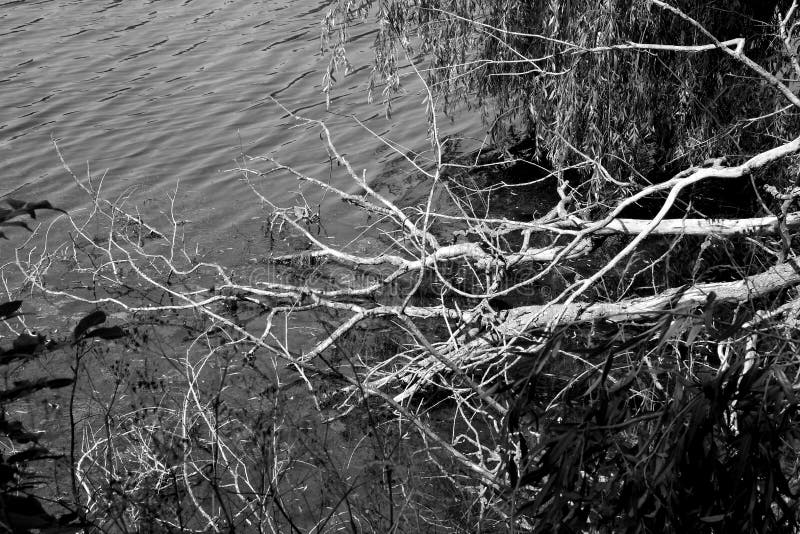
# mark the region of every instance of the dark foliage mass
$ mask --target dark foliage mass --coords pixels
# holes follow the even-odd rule
[[[776,9],[785,9],[789,1],[680,1],[671,3],[698,24],[692,24],[684,18],[647,0],[577,1],[423,2],[395,0],[379,3],[376,16],[379,23],[372,89],[381,88],[387,101],[401,89],[398,66],[421,51],[428,82],[449,111],[471,106],[482,112],[500,145],[525,137],[534,141],[537,155],[559,170],[584,163],[582,153],[600,162],[618,179],[643,184],[720,154],[745,156],[761,149],[772,140],[796,130],[797,112],[772,114],[786,102],[748,67],[726,54],[629,48],[629,43],[672,46],[700,46],[743,37],[746,53],[772,73],[785,66],[786,53],[774,30]],[[373,2],[339,3],[328,20],[330,29],[364,15]],[[334,53],[329,71],[333,72],[345,56]]]
[[[643,409],[632,402],[643,377],[632,374],[629,380],[612,388],[600,388],[591,395],[592,400],[573,399],[576,414],[546,428],[547,439],[512,465],[516,488],[540,487],[536,496],[520,504],[517,512],[538,518],[541,532],[583,531],[587,524],[606,532],[795,532],[798,523],[794,504],[798,488],[793,464],[796,460],[795,444],[800,436],[797,414],[797,399],[788,380],[774,370],[752,369],[744,373],[741,363],[714,378],[689,380],[677,374],[660,378],[669,389]],[[576,391],[592,391],[590,384],[574,384]],[[737,428],[732,430],[731,420],[737,421]]]

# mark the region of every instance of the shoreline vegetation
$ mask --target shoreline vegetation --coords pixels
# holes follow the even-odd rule
[[[408,74],[424,85],[429,150],[415,153],[364,127],[422,180],[409,201],[350,164],[325,122],[304,117],[273,100],[275,110],[320,135],[317,150],[331,161],[315,175],[302,173],[271,155],[242,154],[233,177],[264,210],[263,233],[249,251],[260,260],[250,271],[208,262],[184,236],[185,223],[171,195],[166,225],[156,225],[131,203],[105,199],[90,176],[77,176],[55,146],[64,169],[86,195],[90,209],[36,226],[20,219],[54,207],[48,202],[8,201],[0,225],[32,234],[15,248],[15,265],[26,282],[0,309],[13,345],[1,354],[6,371],[3,406],[0,532],[700,532],[794,532],[798,529],[800,344],[799,242],[800,99],[794,91],[800,72],[798,2],[731,3],[648,0],[549,2],[335,2],[323,16],[323,46],[331,60],[321,82],[329,96],[352,68],[347,55],[348,34],[359,24],[375,24],[375,64],[368,94],[382,99],[388,116]],[[32,334],[21,296],[81,306],[81,316],[69,337]],[[460,139],[440,135],[440,122],[464,106],[485,116],[493,149],[460,155]],[[57,459],[9,417],[23,396],[34,399],[23,408],[59,425],[53,447],[65,452]],[[336,196],[360,217],[355,240],[328,234],[321,198]],[[270,199],[268,178],[276,172],[294,177],[302,188],[301,203],[279,206]],[[47,241],[56,225],[71,237],[67,243]],[[68,354],[64,377],[51,353]]]

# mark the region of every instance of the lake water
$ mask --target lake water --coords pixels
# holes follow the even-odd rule
[[[320,49],[320,28],[329,0],[236,2],[229,0],[19,0],[0,4],[0,198],[47,199],[79,218],[86,215],[90,203],[61,164],[53,144],[54,138],[72,170],[84,181],[90,175],[107,199],[130,198],[126,205],[136,204],[145,220],[166,230],[169,196],[178,188],[176,208],[190,251],[199,250],[202,259],[250,269],[266,250],[263,226],[268,215],[234,169],[242,153],[254,156],[270,154],[301,171],[354,193],[359,189],[339,166],[331,165],[317,130],[301,127],[269,100],[273,96],[289,109],[328,123],[340,149],[385,194],[409,202],[425,196],[426,189],[401,158],[348,117],[355,113],[371,129],[389,137],[406,151],[428,151],[421,83],[408,71],[405,80],[407,95],[395,104],[392,119],[385,118],[381,104],[367,104],[366,88],[372,56],[373,25],[357,27],[348,50],[356,72],[340,78],[328,110],[321,82],[328,59]],[[306,468],[333,450],[356,476],[362,476],[359,455],[373,459],[370,442],[353,429],[331,431],[317,422],[322,452],[312,454],[286,449],[299,460],[282,490],[285,507],[298,502],[296,521],[310,528],[318,519],[300,514],[313,500],[302,487],[329,487],[311,479]],[[360,233],[362,220],[355,209],[284,174],[274,173],[258,179],[257,188],[277,205],[288,206],[303,200],[322,205],[324,232],[345,241]],[[94,378],[80,381],[78,412],[85,415],[103,409],[114,387],[112,374],[121,345],[113,345],[83,365]],[[171,370],[161,349],[184,344],[184,330],[152,329],[165,340],[145,344],[148,349],[125,349],[123,357],[141,377],[160,381]],[[32,403],[18,414],[32,428],[49,427],[56,449],[65,450],[67,389],[48,392],[46,410]],[[33,308],[39,318],[30,325],[51,327],[58,317],[68,331],[92,307],[57,299],[26,299],[26,312]],[[285,387],[286,423],[292,432],[319,418],[301,386]],[[261,414],[257,392],[266,389],[260,375],[252,385],[236,374],[236,389],[218,388],[246,408],[244,414]],[[33,377],[69,372],[57,354],[28,365]],[[121,392],[116,410],[139,410],[149,397],[136,389]],[[457,124],[443,124],[443,130],[481,130],[476,114]],[[5,260],[24,232],[12,227],[13,239],[0,247],[0,259]],[[357,490],[367,496],[381,495],[380,475],[364,479],[377,484]],[[295,336],[298,344],[314,342],[305,329]],[[78,280],[59,279],[58,284],[87,283],[77,274]],[[159,392],[154,392],[152,405],[166,403]],[[55,232],[65,238],[66,223]]]
[[[0,5],[0,197],[46,198],[78,215],[88,202],[62,167],[52,143],[55,138],[69,164],[81,178],[103,179],[104,197],[115,198],[133,190],[132,201],[153,218],[163,212],[167,196],[178,187],[178,216],[192,222],[185,228],[191,238],[212,250],[233,236],[253,230],[263,210],[233,169],[242,152],[251,155],[271,154],[305,172],[328,180],[330,168],[317,131],[301,128],[269,100],[270,95],[292,110],[326,121],[357,169],[367,169],[368,177],[398,172],[392,160],[398,157],[353,122],[349,115],[356,114],[374,130],[388,135],[407,149],[427,149],[420,85],[410,73],[406,78],[409,94],[396,104],[392,120],[387,119],[379,102],[368,105],[366,91],[374,27],[368,23],[356,29],[354,42],[348,48],[356,72],[338,82],[329,111],[320,84],[328,59],[320,48],[320,25],[329,1],[124,0],[90,1],[74,0],[18,1]],[[288,205],[297,199],[299,191],[314,196],[308,186],[300,186],[290,176],[273,174],[258,184],[262,192],[278,204]],[[347,234],[348,207],[327,196],[323,206],[334,226],[327,231]],[[358,190],[343,172],[334,172],[329,178],[347,190]],[[478,129],[477,120],[468,118],[457,127]],[[401,170],[398,185],[410,175]]]

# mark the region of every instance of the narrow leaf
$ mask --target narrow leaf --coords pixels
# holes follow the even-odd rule
[[[27,202],[15,199],[10,198],[6,200],[6,203],[14,209],[17,210],[22,209],[27,203]]]
[[[103,339],[109,340],[118,339],[126,336],[126,334],[123,328],[119,326],[113,326],[111,327],[104,327],[95,329],[87,333],[85,337],[97,337]]]
[[[77,340],[90,328],[103,323],[106,319],[106,314],[101,310],[96,310],[80,320],[74,331],[74,339]]]
[[[61,378],[51,379],[45,382],[45,386],[51,389],[55,389],[65,387],[71,385],[74,379],[65,377],[66,378]]]
[[[7,318],[17,311],[21,306],[23,302],[22,300],[17,300],[13,301],[5,302],[0,304],[0,319],[4,319]]]
[[[7,458],[6,462],[10,464],[23,462],[50,457],[51,455],[49,450],[43,447],[34,446],[23,451],[12,455]]]
[[[67,213],[64,210],[54,207],[50,202],[46,200],[31,202],[27,202],[10,198],[5,201],[9,205],[17,212],[26,212],[31,218],[36,219],[36,215],[35,210],[40,209],[45,209],[58,211],[63,213]],[[12,216],[17,215],[12,213]]]
[[[32,230],[28,224],[23,221],[4,221],[0,220],[0,225],[5,226],[16,226],[24,228],[30,232],[32,232]]]

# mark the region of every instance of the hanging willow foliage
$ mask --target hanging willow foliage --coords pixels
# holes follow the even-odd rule
[[[775,72],[781,72],[786,59],[776,35],[775,10],[780,2],[709,1],[701,2],[683,0],[672,3],[699,24],[647,0],[508,0],[499,2],[454,0],[397,0],[352,2],[334,1],[325,19],[324,39],[332,52],[325,90],[331,91],[330,75],[347,64],[344,49],[348,29],[357,21],[374,15],[378,28],[370,93],[380,90],[385,103],[401,90],[400,66],[412,58],[424,57],[427,80],[448,112],[463,106],[480,109],[500,144],[524,137],[536,140],[537,155],[559,169],[582,161],[576,149],[601,162],[615,177],[642,183],[722,153],[741,158],[764,148],[764,143],[797,127],[797,114],[772,114],[788,102],[740,62],[716,48],[704,29],[721,41],[744,38],[743,53]],[[707,45],[700,50],[679,49]]]

